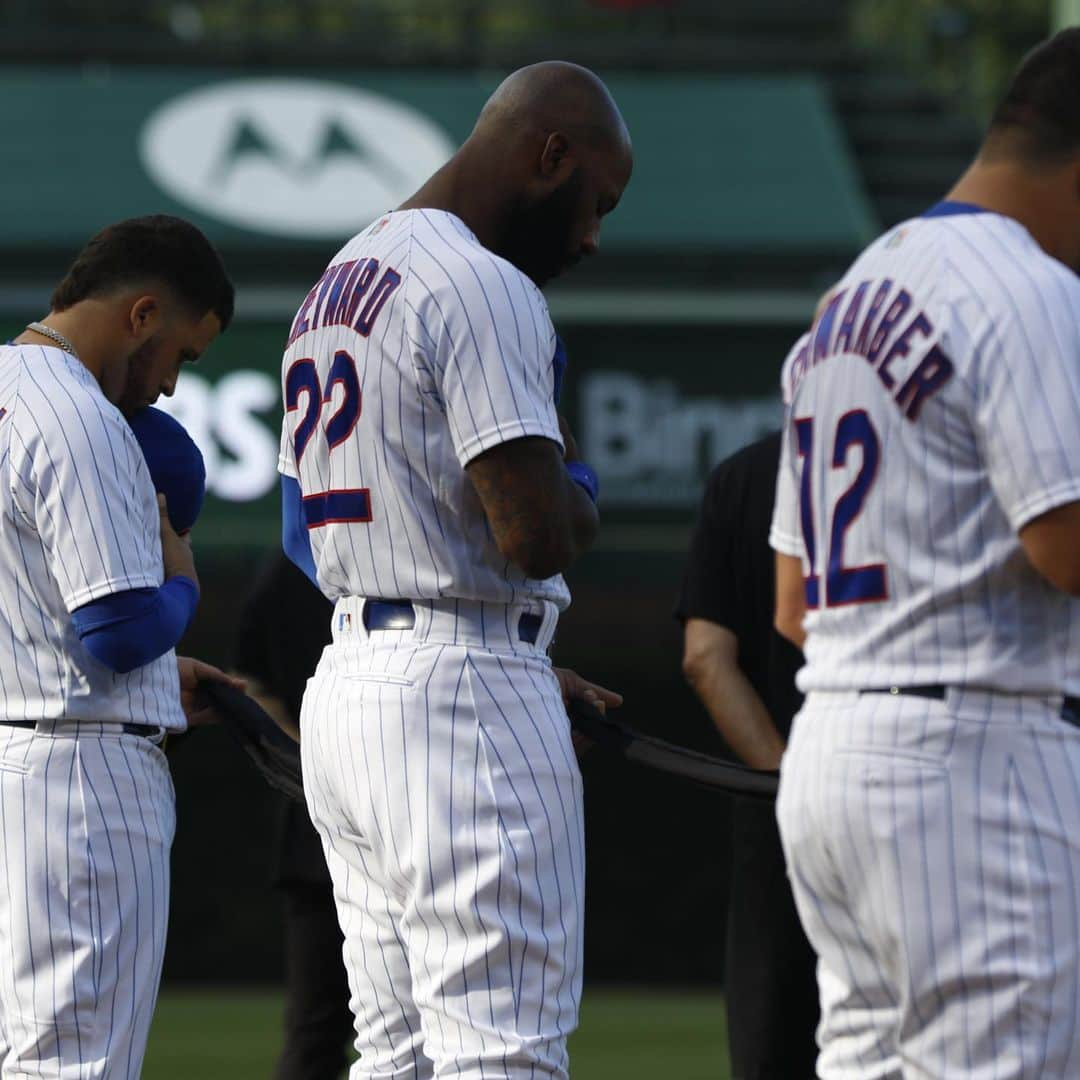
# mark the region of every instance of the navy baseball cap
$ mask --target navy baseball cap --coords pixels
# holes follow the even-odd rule
[[[197,519],[203,503],[206,487],[206,472],[202,454],[183,426],[167,413],[154,407],[146,407],[128,419],[129,423],[142,450],[156,491],[165,495],[171,524],[178,534],[189,532]]]

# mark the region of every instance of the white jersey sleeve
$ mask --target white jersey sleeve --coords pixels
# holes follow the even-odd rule
[[[799,521],[799,467],[797,449],[793,442],[794,436],[790,404],[790,371],[797,357],[807,349],[808,335],[803,335],[796,343],[786,358],[781,370],[781,390],[785,407],[785,419],[782,435],[780,464],[777,479],[773,519],[770,534],[770,545],[775,551],[792,556],[800,556],[804,553]]]
[[[37,533],[68,613],[100,597],[135,588],[159,586],[163,579],[159,513],[144,456],[131,430],[119,412],[94,393],[58,380],[50,387],[47,369],[23,380],[22,403],[12,437],[17,446],[13,505]]]
[[[496,256],[461,261],[429,286],[431,291],[416,299],[413,338],[426,347],[417,352],[431,369],[426,372],[445,409],[455,453],[462,466],[496,445],[526,436],[544,437],[563,447],[554,401],[554,371],[555,333],[543,297],[531,283]]]
[[[969,312],[969,321],[975,325],[970,380],[974,401],[973,422],[992,489],[1014,532],[1052,508],[1080,499],[1080,461],[1073,451],[1080,426],[1080,304],[1074,282],[1062,280],[1070,271],[1046,261],[1034,268],[1032,274],[999,298],[995,321],[987,310]]]
[[[279,474],[296,480],[299,476],[294,458],[291,426],[289,420],[288,410],[286,411],[282,424],[279,446],[279,454],[277,467]],[[283,386],[283,401],[284,399],[284,384]]]

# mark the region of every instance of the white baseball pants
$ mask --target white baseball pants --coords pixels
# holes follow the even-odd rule
[[[54,1080],[138,1080],[158,989],[165,945],[169,894],[169,855],[175,827],[174,789],[163,752],[146,737],[121,733],[118,725],[56,722],[33,729],[0,728],[0,1079],[35,1078]]]
[[[324,843],[343,932],[359,1055],[351,1080],[566,1078],[566,1039],[577,1023],[581,986],[584,861],[582,787],[565,710],[545,651],[557,617],[550,604],[535,646],[518,640],[516,610],[452,602],[440,611],[419,605],[413,630],[363,630],[361,600],[339,600],[334,615],[334,636],[306,690],[301,719],[303,769],[310,813]]]
[[[823,1080],[869,1080],[873,1078],[997,1080],[1080,1077],[1080,731],[1060,718],[1060,700],[949,690],[944,702],[903,695],[812,693],[797,718],[782,765],[777,817],[800,916],[817,954],[822,1013],[818,1070]]]

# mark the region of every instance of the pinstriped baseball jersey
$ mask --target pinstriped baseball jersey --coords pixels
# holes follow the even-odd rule
[[[159,586],[163,580],[159,516],[153,487],[138,443],[119,411],[105,398],[94,378],[80,362],[57,348],[20,345],[0,348],[0,605],[0,639],[11,644],[0,652],[0,713],[5,719],[121,721],[177,729],[187,726],[180,705],[176,658],[172,651],[129,674],[116,674],[92,657],[77,638],[69,613],[98,598],[129,589]]]
[[[330,599],[349,595],[431,599],[446,597],[506,604],[545,599],[564,609],[570,598],[562,577],[532,581],[500,554],[464,467],[485,450],[522,436],[541,436],[563,446],[553,400],[555,335],[543,296],[519,270],[483,247],[459,217],[439,210],[414,210],[389,214],[351,240],[337,255],[298,311],[283,360],[284,419],[279,470],[299,480],[320,588]]]
[[[936,683],[1042,694],[1080,694],[1080,602],[1052,588],[1031,567],[1016,536],[1019,528],[1052,508],[1080,499],[1080,282],[1072,271],[1044,253],[1020,223],[958,203],[943,205],[890,231],[865,250],[823,302],[812,328],[783,365],[782,383],[788,414],[771,540],[774,549],[803,559],[807,601],[806,665],[797,680],[802,691]]]

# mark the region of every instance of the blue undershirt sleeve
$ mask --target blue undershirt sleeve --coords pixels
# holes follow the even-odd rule
[[[285,554],[307,577],[318,588],[317,574],[311,550],[308,531],[303,518],[302,497],[297,479],[282,474],[281,481],[282,511],[282,546]]]
[[[175,646],[188,628],[198,604],[198,588],[192,580],[182,575],[175,575],[158,588],[142,588],[123,591],[102,597],[75,610],[72,614],[73,625],[80,640],[97,660],[118,674],[125,674],[162,656]]]

